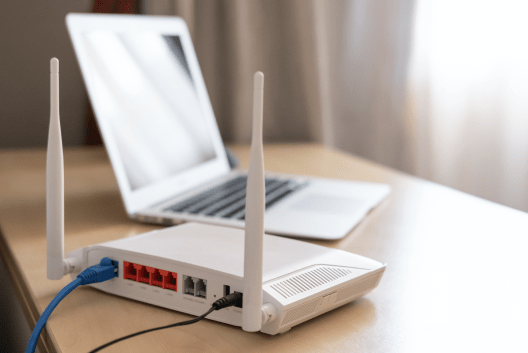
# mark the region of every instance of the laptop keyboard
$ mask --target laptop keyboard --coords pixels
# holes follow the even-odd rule
[[[245,205],[247,176],[241,175],[229,180],[218,186],[209,189],[196,195],[192,196],[165,209],[164,211],[190,214],[241,220],[245,220]],[[307,183],[300,183],[296,181],[288,179],[270,178],[265,178],[266,202],[266,209],[282,199],[305,186]]]

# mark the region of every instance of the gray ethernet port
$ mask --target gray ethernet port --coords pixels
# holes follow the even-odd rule
[[[195,296],[197,297],[204,298],[205,300],[206,296],[207,281],[202,279],[197,278],[196,280],[195,291]]]
[[[193,278],[189,276],[183,275],[183,285],[184,289],[183,293],[186,294],[194,296],[195,294],[195,284]]]

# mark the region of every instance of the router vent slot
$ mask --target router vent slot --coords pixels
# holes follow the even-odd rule
[[[318,306],[321,299],[320,297],[300,305],[287,311],[282,321],[281,326],[284,326],[313,314]]]
[[[271,287],[285,298],[289,298],[315,288],[334,281],[340,278],[352,273],[352,271],[347,269],[324,266],[325,267],[319,267],[313,270],[300,274],[270,285]]]
[[[349,299],[350,300],[356,296],[374,288],[380,277],[379,275],[377,276],[373,276],[365,279],[357,283],[350,285],[339,290],[336,299],[336,303]]]

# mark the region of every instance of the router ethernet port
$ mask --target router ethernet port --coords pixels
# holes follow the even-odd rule
[[[197,297],[204,298],[205,300],[206,296],[207,281],[202,279],[197,279],[195,289],[195,296]]]
[[[162,287],[163,279],[163,277],[158,269],[154,269],[151,273],[151,282],[153,286]]]
[[[123,275],[124,279],[127,279],[136,281],[137,279],[137,272],[132,263],[124,261],[123,264]]]
[[[168,272],[168,274],[165,279],[166,283],[165,284],[165,288],[168,289],[172,290],[177,291],[177,273],[172,272]]]
[[[138,272],[138,277],[137,281],[140,282],[147,283],[145,284],[150,284],[150,275],[145,266],[141,265],[137,266],[136,267],[136,268]]]
[[[171,272],[164,270],[159,270],[159,273],[162,277],[162,287],[163,289],[167,289],[175,291],[177,291],[177,273]]]
[[[183,293],[186,294],[194,296],[195,292],[195,284],[193,278],[189,276],[185,276],[184,274],[183,279],[183,283],[184,289]]]

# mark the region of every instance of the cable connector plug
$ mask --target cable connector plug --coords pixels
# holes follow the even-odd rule
[[[215,310],[219,310],[228,307],[236,305],[238,303],[240,304],[242,301],[243,294],[239,292],[234,292],[216,301],[212,304],[212,306]]]
[[[84,285],[103,282],[118,276],[118,262],[106,257],[100,261],[98,265],[91,266],[87,268],[76,277],[82,280],[81,284]]]
[[[49,317],[58,304],[72,291],[80,285],[103,282],[113,278],[118,277],[118,262],[106,257],[101,260],[99,264],[89,267],[79,274],[75,280],[71,282],[59,292],[46,308],[37,322],[31,336],[26,349],[26,353],[34,353],[39,336]]]

